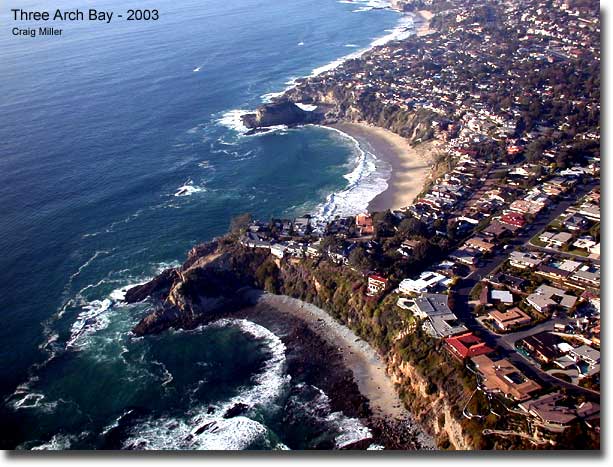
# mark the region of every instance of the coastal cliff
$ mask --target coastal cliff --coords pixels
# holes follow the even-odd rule
[[[252,130],[282,125],[292,126],[317,123],[322,122],[323,116],[320,112],[314,111],[306,111],[302,109],[293,102],[287,99],[281,99],[272,103],[265,104],[257,108],[255,113],[246,114],[242,118],[243,124]]]
[[[441,118],[436,113],[424,108],[417,109],[401,108],[395,105],[388,105],[378,99],[373,93],[357,93],[331,82],[324,85],[314,85],[307,80],[286,92],[285,97],[293,101],[326,107],[323,123],[350,122],[354,123],[361,122],[366,123],[389,130],[405,138],[411,143],[418,143],[432,139],[435,135],[432,122]]]
[[[249,302],[241,298],[237,291],[244,287],[256,287],[260,284],[254,280],[254,273],[266,259],[266,255],[247,250],[222,241],[215,241],[192,248],[185,263],[179,268],[166,270],[148,283],[134,287],[127,292],[125,300],[130,303],[151,299],[153,306],[149,314],[134,327],[133,333],[138,336],[159,333],[169,328],[192,329],[201,324],[215,319],[224,313],[246,306]]]
[[[313,304],[323,309],[368,342],[385,357],[390,375],[405,405],[428,432],[436,437],[439,448],[472,449],[480,447],[480,440],[467,432],[465,421],[461,420],[459,401],[465,400],[472,389],[469,382],[461,380],[462,371],[448,365],[447,373],[439,360],[445,357],[437,344],[399,313],[392,296],[379,301],[368,299],[364,293],[364,280],[360,274],[325,261],[281,261],[259,251],[245,248],[232,240],[225,238],[193,248],[188,255],[187,261],[179,268],[167,270],[148,283],[131,289],[126,296],[127,301],[140,301],[148,298],[152,304],[151,312],[132,331],[137,335],[155,334],[170,328],[190,329],[223,316],[227,316],[250,304],[242,290],[247,287],[261,288],[269,292],[291,296]],[[437,356],[436,361],[415,357],[433,354]]]

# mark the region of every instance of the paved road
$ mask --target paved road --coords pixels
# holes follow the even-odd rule
[[[567,388],[571,393],[584,395],[591,400],[599,400],[600,394],[594,391],[576,386],[553,377],[536,366],[528,359],[515,350],[514,342],[524,337],[548,330],[553,330],[553,324],[551,320],[537,325],[529,329],[512,334],[498,335],[481,325],[477,320],[472,311],[472,306],[468,303],[470,292],[480,280],[488,275],[503,263],[507,258],[512,249],[507,249],[486,260],[471,274],[457,283],[452,290],[454,297],[453,311],[469,330],[478,333],[489,346],[497,349],[516,366],[526,373],[529,377],[537,379],[545,383]],[[534,236],[590,190],[598,184],[593,183],[580,187],[571,200],[564,200],[538,216],[532,224],[518,234],[511,244],[515,246],[521,246],[525,244]]]
[[[600,264],[600,259],[595,259],[584,256],[579,255],[561,251],[554,249],[546,247],[542,247],[529,242],[525,245],[533,250],[537,250],[546,253],[553,254],[575,260],[584,261],[588,260],[598,264]]]

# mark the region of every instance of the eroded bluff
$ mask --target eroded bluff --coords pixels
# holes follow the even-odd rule
[[[259,285],[253,272],[266,260],[267,255],[246,249],[218,240],[191,248],[187,260],[181,267],[166,270],[149,282],[128,290],[125,300],[130,304],[150,299],[152,304],[151,312],[137,324],[133,330],[136,335],[155,334],[170,328],[192,329],[217,317],[247,305],[249,301],[237,292],[246,287],[255,287]]]

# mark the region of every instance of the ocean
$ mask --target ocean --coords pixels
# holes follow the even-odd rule
[[[366,208],[369,200],[385,189],[389,168],[347,135],[322,127],[285,128],[247,137],[238,117],[282,91],[295,79],[335,67],[341,58],[410,33],[410,22],[375,1],[295,0],[289,2],[256,0],[198,1],[157,0],[158,22],[65,23],[62,37],[13,37],[6,26],[0,36],[0,86],[4,93],[0,105],[0,308],[3,318],[0,337],[2,417],[1,442],[4,449],[307,449],[325,440],[336,445],[365,436],[367,429],[354,419],[331,411],[324,393],[295,386],[286,373],[283,342],[269,330],[245,320],[225,320],[190,332],[172,331],[155,337],[135,338],[129,331],[146,312],[147,304],[127,305],[120,300],[127,289],[182,261],[189,247],[225,232],[233,216],[248,211],[258,218],[289,217],[310,213],[325,218],[339,214],[354,214]],[[288,432],[278,412],[288,397],[297,397],[295,418],[310,417],[300,438]],[[125,3],[119,0],[61,0],[56,7],[123,11]],[[8,0],[0,13],[0,23],[11,24],[10,8],[49,8],[48,2]],[[241,401],[255,408],[249,415],[224,419],[219,415]],[[216,424],[215,432],[203,438],[192,431],[210,421]],[[305,407],[319,407],[317,419]]]

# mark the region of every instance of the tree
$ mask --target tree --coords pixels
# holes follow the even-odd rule
[[[398,229],[401,234],[405,236],[425,236],[427,233],[427,228],[425,224],[419,220],[415,218],[411,217],[403,220],[400,222]]]
[[[333,235],[330,235],[323,237],[318,247],[319,251],[324,253],[329,251],[333,251],[337,248],[340,243],[338,239],[334,236]]]
[[[537,161],[541,158],[546,147],[546,142],[542,139],[537,139],[528,144],[526,148],[525,155],[527,161],[532,163]]]
[[[361,271],[366,271],[372,269],[372,262],[370,258],[362,246],[358,246],[353,249],[349,255],[348,260],[350,265],[357,269]]]
[[[375,213],[373,216],[373,221],[377,237],[382,237],[391,236],[394,234],[395,218],[393,214],[388,210],[387,211]]]
[[[245,213],[240,215],[233,217],[230,224],[230,232],[235,235],[239,235],[245,233],[250,224],[253,220],[252,214]]]

